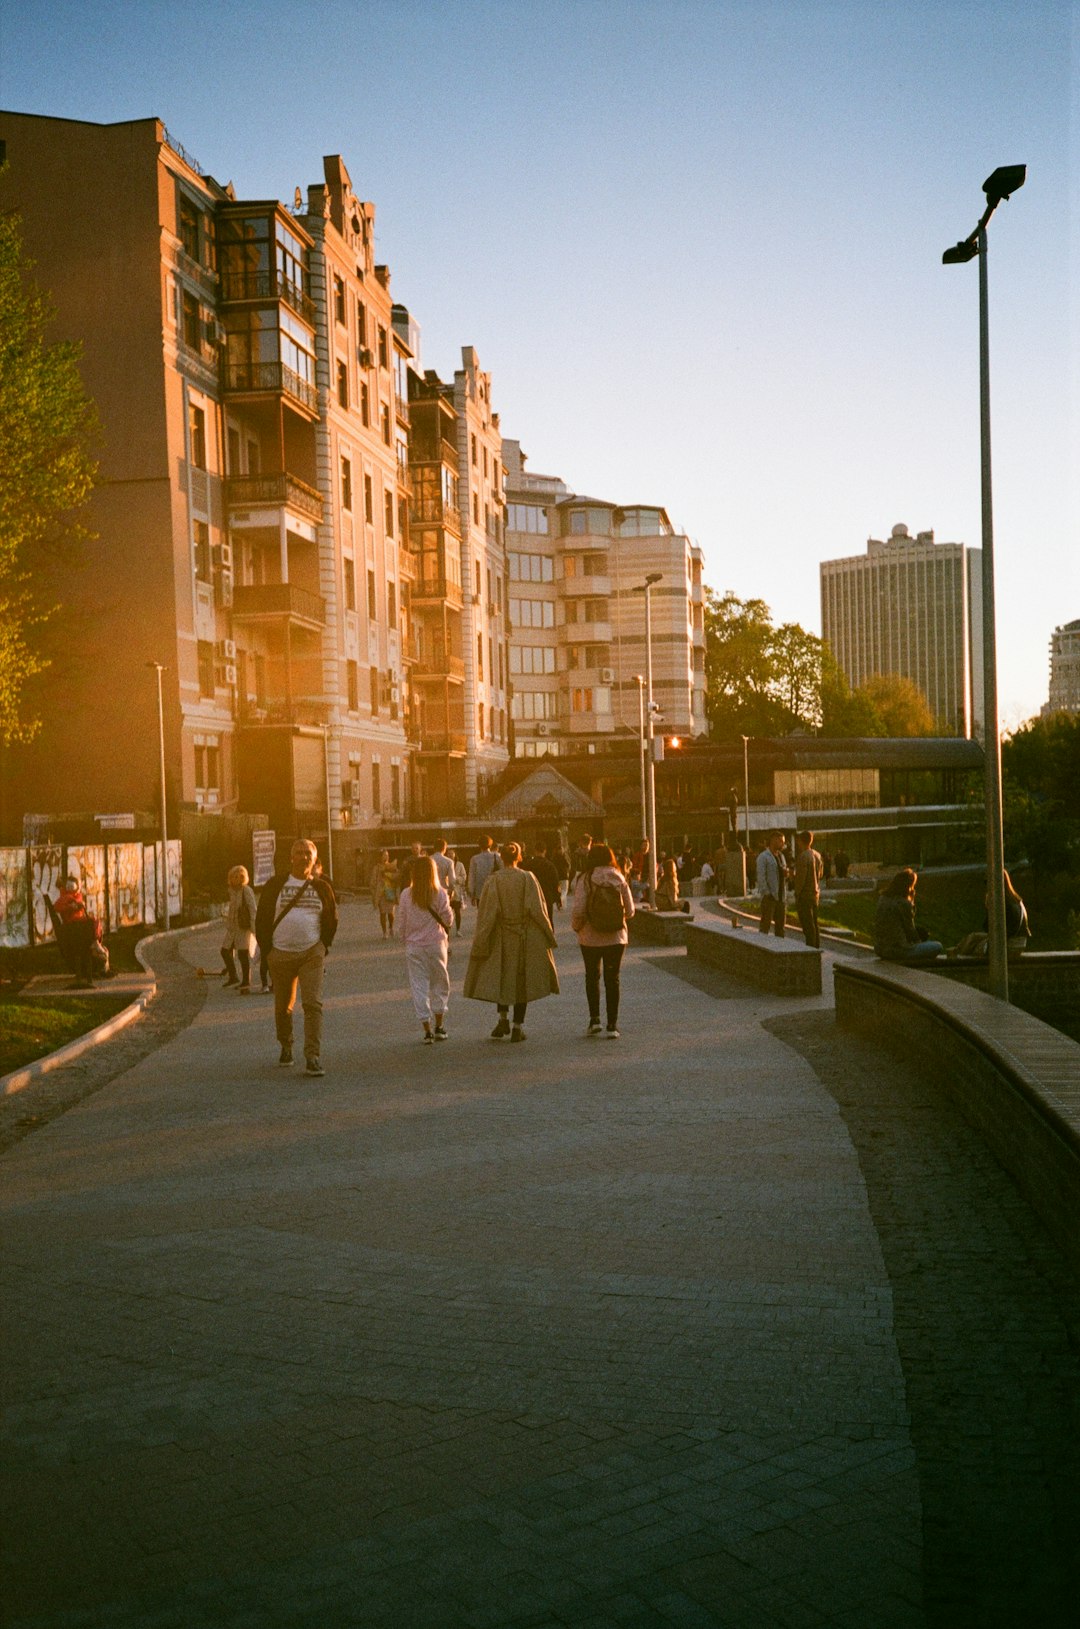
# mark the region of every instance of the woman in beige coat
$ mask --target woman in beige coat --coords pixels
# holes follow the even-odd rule
[[[552,950],[557,941],[540,888],[532,873],[521,870],[521,848],[511,841],[501,851],[503,869],[492,874],[484,886],[479,903],[471,953],[463,990],[465,997],[497,1004],[498,1020],[491,1034],[493,1039],[526,1040],[523,1024],[528,1003],[560,991]],[[508,1015],[513,1006],[513,1027]]]

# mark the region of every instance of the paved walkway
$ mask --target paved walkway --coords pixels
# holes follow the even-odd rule
[[[5,1622],[13,1629],[238,1629],[285,1626],[476,1629],[635,1626],[1072,1624],[1076,1599],[1080,1306],[1077,1287],[1002,1173],[929,1091],[887,1055],[838,1036],[821,1001],[774,1001],[688,965],[682,953],[632,950],[625,967],[621,1042],[586,1041],[581,961],[570,942],[558,953],[564,994],[531,1008],[524,1048],[487,1042],[493,1010],[454,998],[447,1046],[423,1048],[407,1002],[401,949],[378,940],[371,912],[353,904],[328,967],[324,1081],[277,1069],[269,998],[195,987],[214,940],[197,934],[164,952],[175,1014],[159,1049],[81,1086],[76,1105],[28,1129],[0,1159],[7,1434],[2,1456]],[[459,989],[467,944],[451,963]]]

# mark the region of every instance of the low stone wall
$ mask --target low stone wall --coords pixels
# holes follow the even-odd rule
[[[755,929],[735,928],[715,919],[690,925],[686,940],[688,955],[776,995],[807,996],[820,994],[822,989],[821,952],[804,944],[801,939],[791,939],[762,934]]]
[[[629,921],[629,936],[632,943],[640,943],[685,946],[689,929],[694,919],[692,915],[682,912],[639,911]]]
[[[928,1085],[949,1095],[1015,1181],[1073,1266],[1080,1272],[1080,1045],[1029,1014],[952,978],[935,978],[930,971],[877,962],[834,963],[834,984],[838,1024],[867,1030],[922,1069]]]
[[[1066,1027],[1074,1036],[1080,1032],[1080,951],[1028,953],[1008,965],[1009,1000],[1011,1004],[1055,1027]],[[958,958],[954,960],[944,959],[930,965],[930,971],[982,991],[988,989],[988,968],[985,961]]]

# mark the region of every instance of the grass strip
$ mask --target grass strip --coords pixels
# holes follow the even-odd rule
[[[116,997],[33,999],[0,998],[0,1076],[4,1076],[56,1050],[103,1023],[130,1004],[132,998],[130,994]]]

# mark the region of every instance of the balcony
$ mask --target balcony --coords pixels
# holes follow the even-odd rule
[[[323,499],[319,493],[294,476],[284,473],[271,473],[228,478],[225,483],[225,499],[228,509],[277,508],[289,508],[320,522],[323,515]]]
[[[445,503],[440,498],[425,500],[414,495],[409,498],[408,510],[410,525],[437,525],[442,526],[454,533],[458,538],[461,534],[461,518],[457,509]]]
[[[315,307],[309,296],[275,269],[255,271],[246,269],[241,271],[227,270],[222,272],[220,280],[220,297],[223,304],[231,304],[257,301],[280,300],[311,326],[315,326]]]
[[[414,606],[428,602],[445,602],[460,608],[463,604],[463,592],[460,585],[443,577],[419,580],[413,583],[411,591],[411,601]]]
[[[607,598],[612,594],[612,579],[606,575],[597,575],[587,576],[583,575],[565,578],[560,586],[565,597],[584,597]]]
[[[560,644],[610,644],[613,637],[612,623],[608,622],[578,622],[561,624],[557,630]]]
[[[423,731],[418,750],[420,755],[431,753],[443,755],[448,753],[454,755],[463,755],[466,751],[466,735],[464,731],[437,732]]]
[[[465,664],[463,658],[452,655],[448,656],[435,654],[417,660],[413,672],[414,679],[426,679],[463,681],[465,676]]]
[[[272,621],[284,618],[301,626],[319,631],[326,623],[325,603],[322,598],[290,583],[242,584],[234,587],[233,610],[234,621]]]
[[[312,419],[318,416],[318,391],[284,363],[273,361],[268,362],[226,362],[222,369],[222,388],[227,394],[249,396],[272,394],[283,394],[291,398]]]

